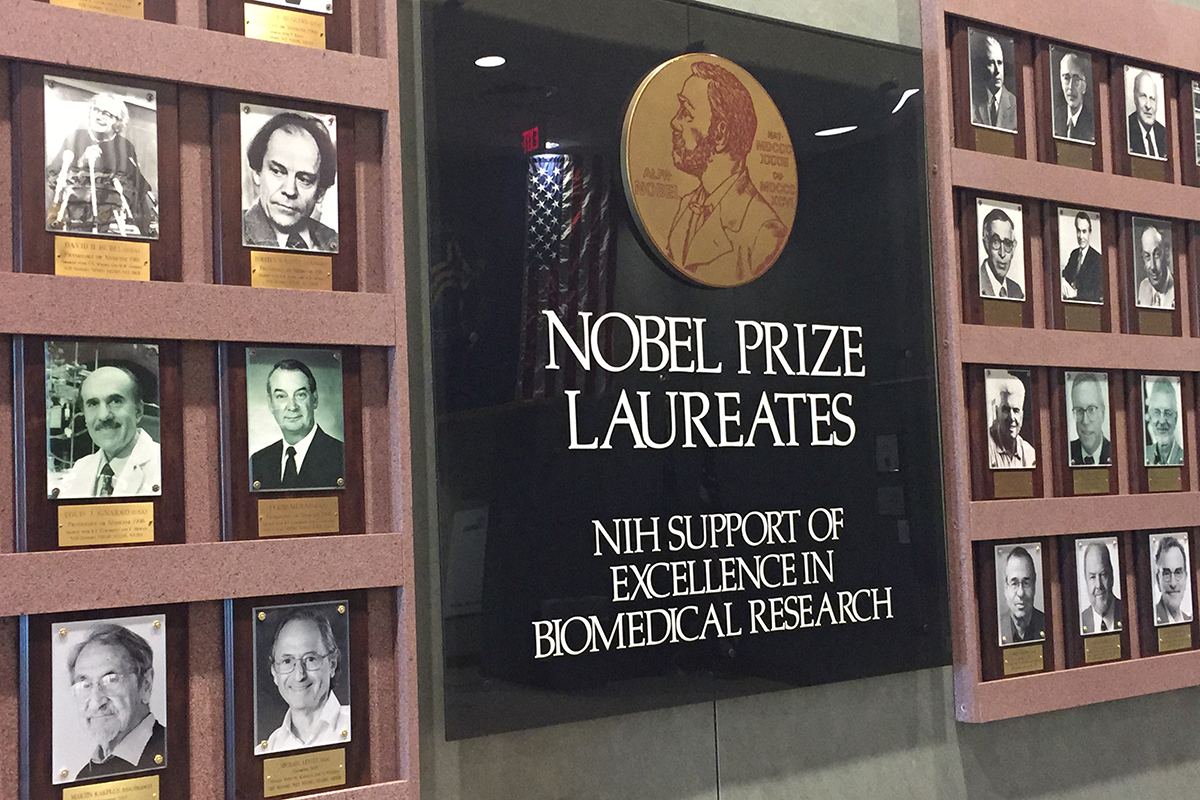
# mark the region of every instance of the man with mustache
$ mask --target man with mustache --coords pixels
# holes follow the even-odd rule
[[[1175,305],[1174,284],[1169,243],[1165,241],[1162,233],[1153,225],[1147,225],[1140,237],[1140,259],[1146,277],[1139,283],[1136,301],[1136,306],[1144,308],[1161,308],[1173,311]]]
[[[1019,284],[1008,275],[1011,268],[1016,250],[1021,243],[1015,240],[1015,227],[1012,220],[1005,211],[999,208],[993,208],[986,215],[983,222],[982,244],[986,255],[980,266],[980,296],[1014,300],[1024,300],[1023,292]]]
[[[672,159],[676,168],[699,179],[697,188],[682,197],[668,233],[667,258],[700,283],[716,286],[737,286],[761,274],[774,263],[786,241],[789,231],[751,180],[745,161],[753,146],[758,123],[752,97],[739,79],[720,65],[697,60],[677,96],[678,110],[670,122],[672,133]]]
[[[1074,225],[1076,236],[1077,248],[1072,250],[1062,270],[1061,295],[1062,299],[1093,303],[1103,303],[1103,269],[1100,254],[1091,244],[1092,222],[1087,212],[1081,211],[1076,214]]]
[[[1166,130],[1163,124],[1156,120],[1157,105],[1159,101],[1157,85],[1153,74],[1147,71],[1139,71],[1134,79],[1134,111],[1128,115],[1128,145],[1130,154],[1145,156],[1165,161],[1167,155]]]
[[[1053,132],[1055,136],[1081,142],[1093,143],[1095,138],[1094,129],[1094,114],[1090,99],[1089,88],[1091,69],[1090,61],[1080,54],[1069,52],[1060,60],[1060,84],[1064,103],[1055,103],[1053,118]]]
[[[311,217],[336,179],[336,150],[325,124],[312,116],[285,111],[274,116],[258,130],[247,149],[247,159],[257,196],[255,203],[243,215],[243,242],[245,246],[337,253],[338,249],[338,232]]]
[[[1081,612],[1081,623],[1083,634],[1117,631],[1122,623],[1121,609],[1119,599],[1114,594],[1114,571],[1108,547],[1102,542],[1090,542],[1084,551],[1083,568],[1090,605]]]
[[[1179,414],[1174,385],[1166,378],[1161,376],[1154,379],[1149,389],[1145,404],[1144,421],[1147,442],[1145,450],[1145,466],[1176,466],[1183,464],[1184,454],[1183,449],[1176,436]]]
[[[270,656],[270,670],[272,679],[288,707],[280,726],[271,733],[262,752],[276,752],[341,743],[349,740],[352,707],[342,704],[332,689],[332,683],[340,665],[341,654],[335,640],[330,622],[322,615],[311,610],[297,609],[286,613],[276,630]]]
[[[1045,613],[1034,606],[1037,578],[1033,557],[1025,547],[1017,545],[1011,550],[1005,561],[1004,582],[1005,610],[1001,612],[999,623],[1001,643],[1005,645],[1018,643],[1043,641],[1045,637]]]
[[[1175,536],[1166,536],[1159,542],[1155,557],[1155,584],[1160,593],[1160,599],[1155,605],[1155,624],[1159,626],[1191,622],[1189,578],[1186,550],[1181,542]]]
[[[60,485],[51,488],[50,495],[55,498],[78,498],[161,494],[161,448],[139,424],[144,414],[142,391],[134,374],[124,367],[103,366],[91,372],[80,386],[79,395],[88,432],[97,451],[75,461]]]
[[[1022,427],[1025,388],[1021,381],[1011,375],[995,381],[988,381],[989,394],[993,390],[999,390],[992,403],[993,422],[989,430],[988,444],[989,464],[992,469],[1034,468],[1036,459],[1034,448],[1019,435]]]
[[[983,41],[983,47],[977,50],[976,57],[977,68],[972,75],[981,80],[982,98],[973,93],[972,122],[979,125],[1013,132],[1017,131],[1017,106],[1015,96],[1009,89],[1005,88],[1005,65],[1002,47],[996,37],[988,35]]]
[[[1095,373],[1081,373],[1076,375],[1070,389],[1071,407],[1075,422],[1077,437],[1069,442],[1070,462],[1071,467],[1111,464],[1111,442],[1104,435],[1104,424],[1107,418],[1107,411],[1101,384],[1108,381]]]
[[[251,458],[251,480],[253,490],[340,488],[344,483],[344,443],[321,429],[315,422],[315,413],[319,400],[316,380],[310,368],[299,359],[282,359],[273,366],[267,380],[267,391],[271,412],[282,433],[281,439],[255,452]]]

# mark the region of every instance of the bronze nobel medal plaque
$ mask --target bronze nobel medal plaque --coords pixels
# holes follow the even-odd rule
[[[265,759],[264,764],[264,797],[269,798],[287,794],[341,786],[346,783],[345,748],[337,748],[330,750],[321,750],[293,756]]]
[[[711,54],[686,54],[661,63],[641,81],[627,109],[622,133],[621,160],[625,192],[636,226],[661,259],[688,280],[714,287],[738,287],[757,278],[774,264],[787,241],[795,221],[798,189],[796,165],[791,139],[778,109],[759,82],[735,63]],[[726,111],[714,119],[714,108]]]

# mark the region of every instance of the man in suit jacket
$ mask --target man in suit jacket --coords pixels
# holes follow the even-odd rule
[[[1082,633],[1086,635],[1101,632],[1110,632],[1120,629],[1122,622],[1120,600],[1114,595],[1114,571],[1108,547],[1104,542],[1092,541],[1084,550],[1083,567],[1089,605],[1081,613]]]
[[[1053,132],[1055,136],[1081,142],[1094,143],[1095,139],[1094,126],[1094,113],[1088,90],[1090,81],[1089,77],[1091,72],[1090,63],[1077,53],[1066,53],[1060,63],[1060,78],[1063,98],[1066,102],[1059,102],[1056,96],[1053,105]]]
[[[1062,270],[1062,281],[1061,292],[1063,300],[1097,303],[1103,302],[1103,269],[1100,254],[1090,243],[1092,227],[1091,219],[1086,212],[1081,211],[1076,214],[1074,223],[1078,247],[1072,251]]]
[[[1021,244],[1014,239],[1015,226],[1006,212],[998,208],[994,208],[984,217],[982,243],[986,256],[980,267],[980,296],[1016,300],[1024,300],[1022,288],[1013,279],[1008,276],[1016,250]]]
[[[997,39],[992,36],[987,36],[982,51],[977,57],[976,63],[981,68],[981,72],[973,73],[973,78],[982,78],[983,98],[975,96],[972,108],[972,123],[1013,132],[1017,132],[1017,107],[1015,95],[1004,86],[1005,76],[1005,67],[1003,51]]]
[[[1037,582],[1037,574],[1032,556],[1025,547],[1019,545],[1012,548],[1006,559],[1004,568],[1005,608],[1000,614],[999,627],[1002,645],[1024,642],[1035,642],[1045,640],[1045,613],[1034,606]]]
[[[1151,73],[1141,70],[1134,79],[1134,111],[1128,115],[1128,144],[1130,153],[1165,160],[1167,156],[1166,130],[1163,124],[1158,122],[1155,117],[1159,100],[1157,86]]]
[[[1070,391],[1071,410],[1074,418],[1077,437],[1069,442],[1070,466],[1111,465],[1111,441],[1104,436],[1104,430],[1107,419],[1107,409],[1102,384],[1107,384],[1107,378],[1096,373],[1077,373],[1074,378]]]
[[[344,487],[344,443],[323,431],[315,422],[315,413],[319,400],[316,380],[310,368],[299,359],[283,359],[275,364],[268,376],[267,389],[271,411],[282,433],[281,439],[255,452],[251,457],[251,485],[253,490],[330,489]]]

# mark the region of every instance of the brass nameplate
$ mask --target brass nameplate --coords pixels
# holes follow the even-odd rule
[[[1182,467],[1147,467],[1148,491],[1153,492],[1163,492],[1182,491]]]
[[[325,16],[309,14],[288,9],[263,6],[254,3],[246,2],[244,6],[245,37],[296,45],[325,50]]]
[[[289,252],[280,252],[252,250],[250,254],[251,274],[251,286],[262,288],[277,288],[332,291],[332,256],[306,255]]]
[[[997,471],[992,472],[994,488],[993,494],[996,499],[1017,498],[1026,498],[1033,497],[1033,472],[1028,470],[1006,471]]]
[[[1192,629],[1190,624],[1158,628],[1158,653],[1164,653],[1188,649],[1193,647]]]
[[[100,503],[64,505],[58,507],[58,546],[65,547],[138,543],[154,543],[154,506],[152,502],[132,502],[128,503]]]
[[[1106,494],[1110,492],[1110,474],[1108,468],[1072,468],[1073,495],[1087,495]]]
[[[1114,633],[1109,635],[1091,636],[1084,639],[1085,663],[1090,664],[1118,660],[1122,657],[1122,648],[1119,634]]]
[[[1147,335],[1168,336],[1174,336],[1173,312],[1168,311],[1143,309],[1138,311],[1139,333]]]
[[[1003,669],[1005,677],[1027,673],[1040,671],[1044,670],[1043,649],[1043,644],[1006,648],[1003,652]]]
[[[144,19],[143,0],[50,0],[51,4],[80,10],[84,10],[110,14],[133,19]]]
[[[264,797],[268,798],[282,795],[340,786],[346,783],[345,758],[345,748],[338,748],[299,755],[264,759],[263,766]]]
[[[1168,180],[1167,162],[1131,156],[1131,173],[1133,177],[1163,182]]]
[[[126,241],[60,236],[55,236],[55,274],[61,276],[84,277],[144,281],[150,281],[150,247],[148,242]]]
[[[85,786],[63,788],[62,800],[159,800],[159,775],[151,775],[136,778],[92,784]]]
[[[340,527],[338,501],[336,496],[324,497],[315,497],[272,499],[260,499],[258,503],[259,537],[288,535],[300,535],[338,532]]]
[[[983,305],[983,314],[984,324],[991,325],[1013,327],[1022,327],[1024,323],[1024,302],[984,298],[982,301]]]
[[[1056,146],[1058,164],[1089,170],[1093,169],[1093,148],[1086,145],[1057,141]]]
[[[1066,330],[1081,331],[1102,332],[1102,306],[1085,306],[1070,304],[1064,304],[1064,326]]]
[[[1016,135],[1009,133],[983,128],[974,128],[975,144],[975,150],[1004,156],[1015,157],[1016,153]]]

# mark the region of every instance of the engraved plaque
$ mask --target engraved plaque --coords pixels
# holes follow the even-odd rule
[[[273,8],[247,2],[244,6],[245,37],[296,45],[325,50],[325,17],[281,8]]]
[[[1004,472],[996,471],[992,473],[994,485],[994,495],[996,499],[1015,498],[1026,498],[1033,497],[1033,480],[1032,471],[1018,471]]]
[[[1085,495],[1106,494],[1110,492],[1110,475],[1108,469],[1072,469],[1073,495]]]
[[[267,537],[289,535],[302,535],[322,533],[336,533],[339,529],[339,517],[338,498],[334,496],[273,499],[262,499],[258,500],[259,537]]]
[[[152,502],[135,502],[131,503],[96,503],[59,506],[58,512],[58,543],[60,547],[69,547],[139,543],[152,543],[154,539],[154,507]]]
[[[1089,170],[1093,168],[1093,156],[1091,147],[1084,145],[1061,141],[1057,141],[1056,146],[1058,164]]]
[[[1162,161],[1153,160],[1135,157],[1131,159],[1131,174],[1133,177],[1164,182],[1168,180],[1168,165]]]
[[[975,147],[976,151],[1011,157],[1016,157],[1016,135],[995,130],[975,128]]]
[[[1169,336],[1174,336],[1173,316],[1171,312],[1158,310],[1138,310],[1139,333],[1146,335]]]
[[[1148,491],[1153,492],[1182,491],[1182,471],[1180,467],[1147,467]]]
[[[264,759],[263,766],[264,796],[268,798],[282,795],[340,786],[346,783],[345,758],[345,748],[337,748],[291,756]]]
[[[1192,630],[1190,624],[1185,624],[1158,628],[1158,653],[1165,653],[1189,649],[1193,647]]]
[[[1005,677],[1044,670],[1043,644],[1036,644],[1026,646],[1006,648],[1003,652],[1003,671]]]
[[[263,288],[279,288],[332,291],[332,257],[320,255],[306,255],[287,252],[273,252],[250,250],[251,274],[251,286]]]
[[[1064,326],[1066,330],[1098,332],[1102,331],[1101,307],[1093,306],[1085,306],[1070,304],[1064,304]]]
[[[1093,636],[1084,639],[1085,657],[1085,663],[1090,664],[1118,660],[1122,657],[1120,634],[1109,634],[1111,635]]]
[[[159,775],[151,775],[142,777],[99,783],[78,787],[68,787],[63,789],[62,800],[159,800]]]
[[[134,19],[144,19],[143,0],[50,0],[51,4],[75,9],[93,11]]]
[[[143,281],[150,281],[150,248],[148,242],[111,240],[107,239],[88,239],[77,237],[55,236],[55,275]]]
[[[984,324],[990,325],[1014,327],[1022,327],[1024,322],[1023,317],[1024,303],[983,298],[983,318]]]

